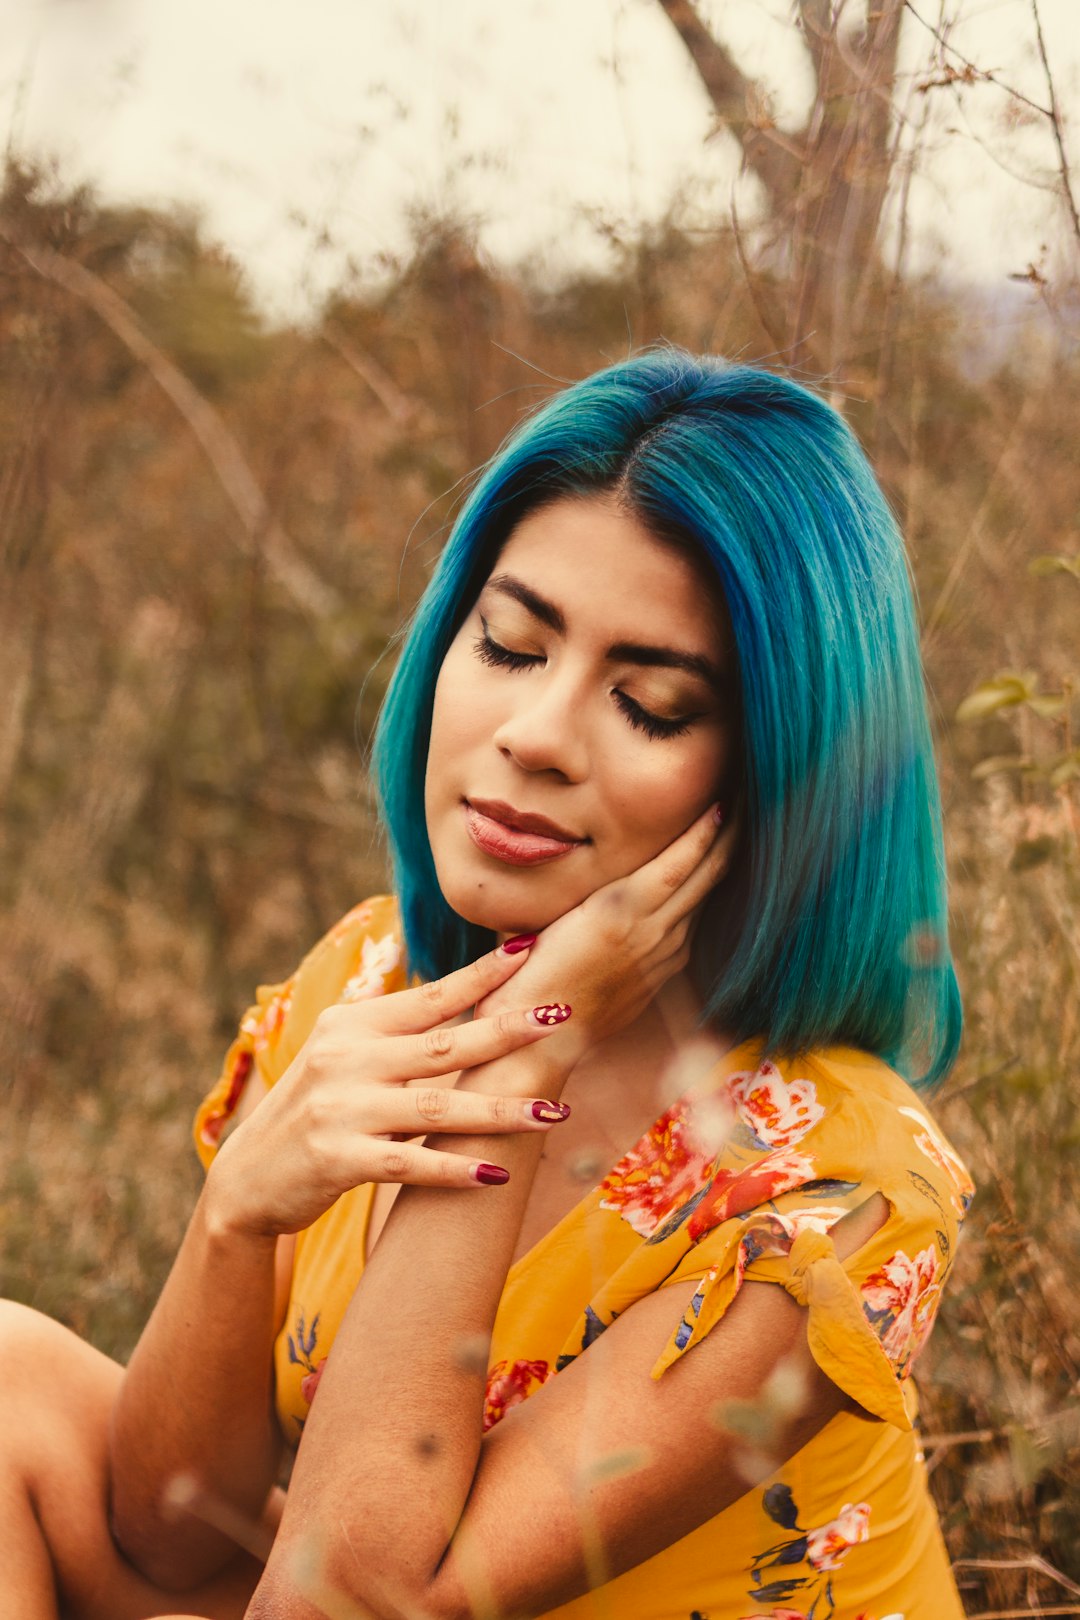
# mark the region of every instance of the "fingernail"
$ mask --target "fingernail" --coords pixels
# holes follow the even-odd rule
[[[505,942],[502,947],[503,952],[508,955],[514,955],[529,949],[535,944],[538,936],[534,933],[524,933],[512,937]]]
[[[535,1022],[545,1027],[557,1025],[566,1021],[571,1015],[572,1009],[569,1004],[561,1003],[547,1004],[536,1007],[532,1010],[532,1016]]]
[[[724,820],[724,807],[719,803],[714,806],[714,818],[718,826],[722,825]]]
[[[510,1179],[509,1172],[505,1169],[496,1165],[484,1162],[479,1162],[470,1166],[469,1174],[477,1183],[485,1185],[494,1185],[505,1184]]]
[[[568,1117],[571,1111],[569,1105],[542,1100],[537,1100],[532,1103],[529,1110],[533,1119],[539,1122],[548,1123],[560,1122]]]

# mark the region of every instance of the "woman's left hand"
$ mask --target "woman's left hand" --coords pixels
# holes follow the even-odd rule
[[[506,997],[572,1004],[573,1019],[544,1043],[544,1056],[571,1067],[598,1041],[631,1023],[666,982],[688,964],[694,918],[699,907],[728,869],[737,835],[737,820],[721,825],[713,805],[685,831],[641,868],[598,889],[544,930],[509,990],[497,990],[475,1009],[480,1016],[510,1005]]]

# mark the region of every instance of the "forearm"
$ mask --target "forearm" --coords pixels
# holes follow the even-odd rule
[[[296,1602],[293,1551],[306,1543],[323,1549],[328,1581],[382,1616],[421,1610],[468,1499],[479,1457],[488,1344],[542,1146],[542,1136],[499,1137],[497,1157],[511,1173],[507,1185],[465,1195],[421,1187],[403,1187],[342,1324],[305,1432],[282,1529],[249,1616],[274,1616]],[[568,1070],[541,1046],[493,1064],[468,1079],[468,1087],[501,1095],[558,1097]],[[492,1137],[438,1138],[439,1148],[474,1159],[492,1156]],[[309,1610],[297,1605],[286,1612],[307,1616]]]
[[[275,1478],[281,1448],[272,1409],[274,1239],[235,1236],[219,1218],[211,1184],[206,1184],[169,1279],[126,1372],[113,1421],[111,1439],[111,1514],[115,1537],[128,1558],[149,1577],[170,1588],[182,1589],[220,1568],[236,1544],[195,1515],[169,1506],[170,1487],[189,1479],[199,1491],[250,1518],[257,1520]]]

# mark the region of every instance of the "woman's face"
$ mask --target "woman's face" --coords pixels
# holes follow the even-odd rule
[[[449,905],[467,920],[501,933],[542,929],[608,881],[632,872],[671,842],[714,800],[729,794],[735,727],[735,665],[718,586],[693,559],[655,537],[607,495],[563,499],[527,515],[511,533],[473,609],[447,652],[436,687],[425,796],[427,826],[440,886]]]

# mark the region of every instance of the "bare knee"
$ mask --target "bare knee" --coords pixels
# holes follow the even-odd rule
[[[110,1407],[123,1376],[123,1369],[55,1320],[27,1306],[0,1299],[0,1362],[7,1370],[5,1398],[9,1417],[15,1419],[4,1426],[9,1434],[18,1432],[20,1426],[39,1418],[52,1424],[91,1413],[97,1428],[103,1410]]]

